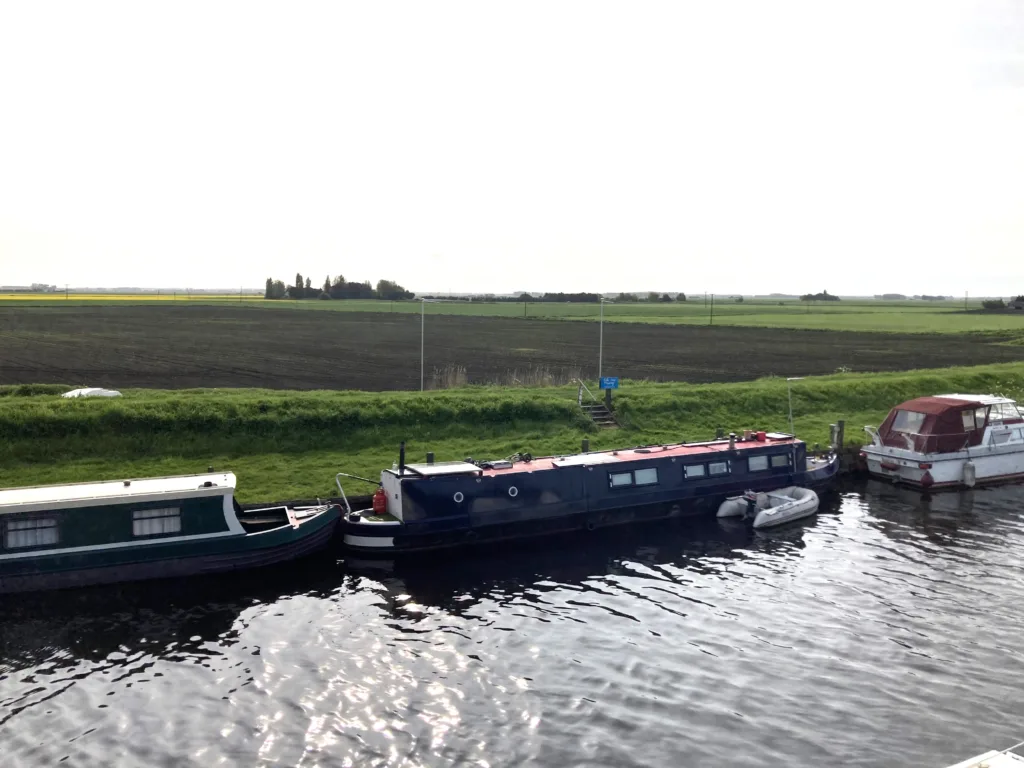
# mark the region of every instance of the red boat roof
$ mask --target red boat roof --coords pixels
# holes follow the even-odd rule
[[[535,458],[530,462],[516,462],[512,467],[484,469],[482,473],[489,476],[558,468],[564,466],[609,464],[641,460],[646,458],[707,456],[712,459],[718,453],[730,454],[729,440],[722,440],[706,443],[698,443],[648,446],[629,449],[609,451],[596,451],[591,453],[568,456]],[[801,442],[793,436],[785,438],[770,438],[764,441],[744,440],[737,438],[734,450],[743,451],[773,445],[790,445]]]
[[[951,410],[958,410],[972,406],[979,406],[983,404],[976,400],[963,399],[958,397],[944,396],[936,396],[934,397],[921,397],[907,401],[896,407],[896,410],[902,410],[935,415],[944,413]]]

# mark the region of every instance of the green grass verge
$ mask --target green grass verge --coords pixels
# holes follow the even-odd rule
[[[119,399],[64,400],[54,395],[61,387],[0,387],[0,487],[206,471],[207,466],[238,473],[240,500],[255,501],[332,495],[334,473],[340,470],[373,477],[396,460],[399,440],[406,440],[409,460],[419,460],[432,449],[440,460],[503,457],[521,450],[537,455],[577,451],[582,437],[589,437],[592,449],[709,438],[717,428],[782,430],[787,427],[787,385],[785,379],[769,378],[747,383],[702,385],[625,382],[614,398],[623,429],[598,431],[575,407],[576,388],[529,389],[486,387],[423,393],[293,392],[262,390],[129,390]],[[878,424],[893,405],[919,395],[955,391],[993,393],[1024,399],[1024,363],[884,374],[848,374],[809,378],[792,383],[795,431],[809,443],[828,441],[828,424],[845,418],[848,442],[859,443],[863,424]]]

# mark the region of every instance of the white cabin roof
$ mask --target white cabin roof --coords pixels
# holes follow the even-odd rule
[[[973,401],[978,402],[984,405],[990,405],[1008,403],[1014,403],[1015,401],[1009,398],[992,395],[956,394],[947,394],[943,395],[936,395],[937,398],[956,399]]]
[[[411,470],[412,472],[422,476],[435,476],[456,474],[481,473],[481,468],[474,464],[458,461],[451,461],[449,462],[439,462],[430,464],[422,463],[411,463],[405,465],[406,469]],[[397,469],[392,469],[393,474],[397,474]]]
[[[26,487],[0,490],[0,512],[11,512],[44,505],[53,507],[68,506],[89,506],[106,502],[126,502],[142,497],[182,496],[193,494],[198,495],[210,495],[218,490],[222,493],[226,489],[233,493],[236,482],[235,474],[224,473],[69,484]],[[212,483],[211,487],[203,487],[206,482]]]

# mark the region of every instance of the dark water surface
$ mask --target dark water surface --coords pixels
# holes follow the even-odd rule
[[[438,565],[375,569],[324,559],[289,569],[196,582],[98,589],[45,597],[0,597],[0,765],[93,765],[475,765],[479,766],[784,765],[942,766],[995,746],[1008,746],[1024,733],[1024,487],[1016,486],[923,498],[876,482],[845,486],[810,523],[763,535],[738,524],[689,527],[675,523],[575,537],[537,551],[522,547],[467,556],[440,555]]]

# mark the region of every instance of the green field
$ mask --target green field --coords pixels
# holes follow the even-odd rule
[[[605,304],[604,319],[609,322],[743,326],[852,331],[919,333],[1024,332],[1024,312],[982,312],[979,302],[970,302],[966,312],[964,302],[950,302],[849,300],[809,303],[796,300],[778,301],[748,299],[741,303],[730,300],[715,300],[713,320],[710,305],[700,296],[685,302],[659,303]],[[422,304],[418,301],[394,302],[371,300],[288,300],[268,301],[263,299],[218,297],[171,298],[165,295],[140,296],[72,295],[67,300],[60,294],[0,295],[0,305],[73,305],[177,303],[259,306],[271,309],[298,309],[316,311],[420,313]],[[424,311],[431,314],[597,321],[600,310],[596,304],[487,302],[428,302]]]
[[[421,393],[303,392],[260,390],[126,390],[120,399],[64,400],[56,395],[66,388],[55,385],[0,387],[0,487],[198,472],[210,467],[237,472],[241,501],[265,501],[333,495],[333,475],[340,470],[373,477],[396,460],[399,441],[406,440],[412,461],[433,450],[440,460],[498,458],[523,450],[537,455],[577,451],[582,437],[589,437],[593,449],[710,438],[716,428],[781,430],[787,427],[787,388],[784,379],[770,378],[746,383],[709,385],[624,383],[614,401],[623,429],[598,431],[576,408],[576,388],[511,389],[488,387]],[[860,442],[863,424],[878,424],[892,406],[917,395],[956,391],[999,393],[1024,400],[1024,363],[887,374],[849,374],[810,378],[792,384],[795,431],[810,443],[827,443],[829,423],[846,419],[848,443]]]

